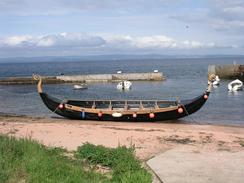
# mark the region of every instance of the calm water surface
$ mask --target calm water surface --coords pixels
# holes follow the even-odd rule
[[[203,58],[201,59],[197,58],[195,59],[175,59],[131,60],[103,61],[93,61],[42,63],[0,63],[0,77],[21,76],[29,76],[33,73],[37,73],[41,75],[58,75],[63,72],[65,75],[72,74],[89,74],[114,73],[118,70],[125,72],[150,72],[157,69],[165,74],[168,80],[164,82],[133,82],[132,90],[125,92],[118,91],[116,88],[116,83],[97,83],[89,84],[88,89],[83,91],[73,90],[73,84],[51,85],[44,85],[44,90],[50,94],[60,98],[89,99],[175,99],[175,95],[181,98],[192,98],[201,94],[207,88],[207,68],[209,64],[230,64],[234,61],[244,65],[244,58]],[[198,121],[204,123],[221,124],[244,125],[244,91],[234,93],[228,93],[227,88],[228,80],[221,80],[220,86],[212,91],[209,99],[200,111],[190,116],[182,119],[186,121]],[[45,107],[37,93],[35,85],[18,85],[6,86],[0,85],[0,112],[32,115],[33,116],[56,116]]]

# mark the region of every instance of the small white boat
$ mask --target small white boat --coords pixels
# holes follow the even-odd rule
[[[233,92],[239,91],[243,89],[243,82],[237,79],[233,81],[228,84],[228,91]]]
[[[213,74],[209,76],[208,85],[212,85],[213,87],[217,87],[219,85],[220,81],[220,79],[218,75]]]
[[[122,81],[117,84],[117,89],[122,90],[127,90],[131,89],[132,83],[133,82],[127,81]]]
[[[219,85],[220,79],[218,75],[216,75],[216,76],[213,82],[212,81],[213,86],[215,86]]]
[[[76,84],[74,85],[74,89],[78,90],[79,89],[87,89],[88,87],[86,83],[82,83],[80,84]]]

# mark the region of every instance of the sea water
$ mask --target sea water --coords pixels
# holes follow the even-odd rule
[[[44,85],[44,91],[56,97],[63,99],[79,99],[83,100],[114,99],[138,99],[173,100],[178,96],[182,99],[190,99],[202,94],[205,90],[207,86],[207,70],[209,64],[231,64],[235,62],[240,64],[244,64],[244,58],[235,58],[227,57],[225,58],[212,58],[156,59],[111,60],[107,61],[103,60],[75,61],[67,61],[19,63],[0,63],[0,77],[26,76],[30,76],[34,73],[42,75],[60,75],[61,73],[65,75],[86,74],[95,74],[116,73],[119,69],[123,72],[152,72],[156,69],[163,73],[167,79],[166,81],[134,81],[131,90],[124,92],[116,89],[117,83],[89,83],[87,90],[73,90],[73,84],[62,84]],[[201,109],[191,116],[183,118],[181,121],[196,122],[216,124],[244,125],[244,91],[233,93],[227,92],[227,85],[230,80],[225,80],[221,79],[220,86],[213,89],[208,101]],[[44,116],[53,117],[57,115],[48,110],[41,101],[36,89],[36,85],[0,85],[0,112],[20,114],[35,116]]]

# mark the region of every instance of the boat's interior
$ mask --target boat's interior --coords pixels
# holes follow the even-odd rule
[[[67,104],[76,106],[84,108],[104,109],[108,109],[121,110],[127,109],[128,110],[133,110],[143,109],[151,108],[149,109],[156,108],[164,108],[169,107],[176,106],[179,104],[175,101],[156,101],[152,100],[142,101],[137,100],[119,101],[83,101],[69,100],[65,103]]]

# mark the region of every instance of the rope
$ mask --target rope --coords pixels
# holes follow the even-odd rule
[[[198,122],[194,120],[192,116],[190,115],[185,106],[185,105],[182,104],[182,106],[186,112],[187,116],[191,119],[191,121],[197,124],[198,124]]]
[[[191,120],[192,122],[197,123],[197,121],[196,121],[191,117],[184,104],[181,103],[179,97],[177,97],[177,101],[178,105],[182,106],[187,115]]]

